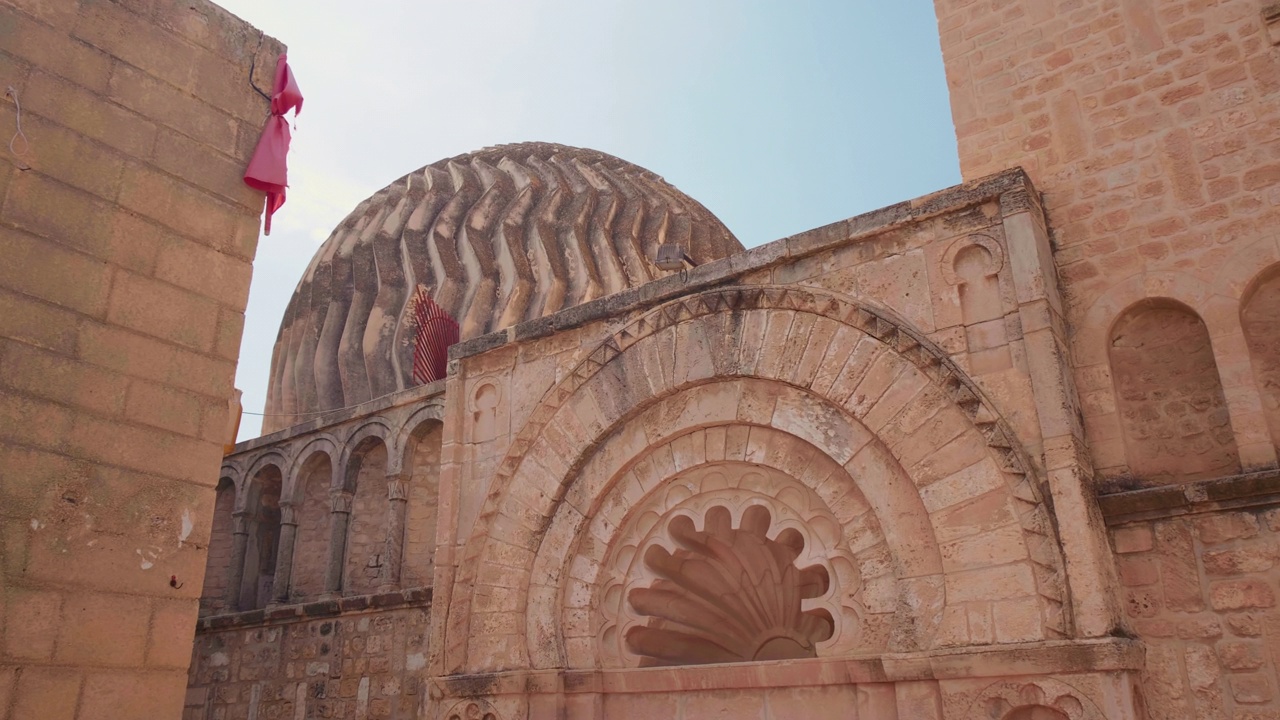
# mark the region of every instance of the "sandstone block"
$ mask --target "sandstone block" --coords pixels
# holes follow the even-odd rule
[[[13,718],[38,718],[42,720],[75,720],[82,682],[81,674],[74,669],[33,667],[24,669],[16,684],[14,692]]]
[[[88,256],[39,241],[32,236],[5,229],[0,232],[0,251],[9,259],[0,270],[0,281],[5,287],[71,310],[93,316],[102,316],[106,309],[113,269]],[[3,212],[9,213],[9,202],[19,202],[12,192]],[[75,212],[72,208],[68,208],[69,213]]]
[[[143,662],[148,633],[149,614],[136,612],[139,599],[132,597],[99,593],[78,593],[65,597],[59,627],[56,658],[62,662],[102,666],[140,666]]]
[[[7,593],[5,607],[5,621],[3,625],[5,654],[9,657],[28,660],[48,660],[52,658],[60,622],[63,596],[59,593],[48,591],[31,591],[14,588]]]
[[[104,102],[100,96],[81,87],[67,82],[52,74],[37,71],[32,74],[24,100],[24,107],[46,118],[56,118],[60,124],[134,157],[148,157],[155,142],[157,127],[153,121],[116,104]]]
[[[119,720],[123,718],[171,718],[181,717],[185,696],[185,671],[107,670],[87,673],[84,683],[83,700],[76,720]]]
[[[1271,681],[1265,673],[1248,673],[1246,674],[1234,674],[1230,676],[1230,683],[1232,694],[1237,702],[1251,704],[1270,702],[1273,698],[1274,693]]]
[[[1258,518],[1252,514],[1236,512],[1206,515],[1198,518],[1195,523],[1200,540],[1207,545],[1221,544],[1233,540],[1255,537],[1259,532]]]
[[[1112,538],[1115,551],[1120,554],[1128,554],[1148,551],[1154,547],[1154,536],[1150,525],[1134,525],[1118,528],[1112,531]]]
[[[1251,608],[1269,608],[1275,605],[1274,593],[1271,587],[1262,580],[1251,579],[1247,580],[1217,582],[1211,586],[1210,599],[1212,607],[1216,610],[1237,610]]]

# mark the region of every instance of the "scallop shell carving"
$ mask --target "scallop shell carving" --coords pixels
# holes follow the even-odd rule
[[[773,540],[767,536],[773,520],[767,507],[749,507],[735,529],[728,509],[718,506],[707,509],[703,530],[697,530],[692,519],[683,514],[670,519],[667,532],[677,547],[672,551],[657,543],[648,547],[642,559],[646,567],[655,577],[648,587],[633,588],[626,597],[634,612],[649,619],[645,624],[630,627],[624,636],[627,649],[641,658],[640,666],[656,666],[759,661],[816,657],[817,644],[832,637],[836,624],[827,609],[805,609],[805,601],[825,595],[832,581],[826,567],[797,568],[794,561],[804,552],[804,537],[793,529],[782,530]]]

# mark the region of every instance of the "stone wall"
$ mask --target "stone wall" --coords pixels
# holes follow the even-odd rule
[[[21,102],[26,139],[0,159],[0,441],[0,556],[0,718],[82,719],[179,716],[201,586],[232,387],[263,197],[245,187],[240,178],[260,131],[268,103],[249,85],[250,65],[257,57],[257,84],[268,87],[280,44],[208,2],[10,2],[0,2],[0,86],[12,86]],[[15,104],[0,101],[6,135],[15,125]]]
[[[354,594],[369,594],[377,590],[384,562],[388,521],[388,491],[386,477],[386,449],[378,447],[363,458],[354,483],[354,497],[348,530],[343,587],[344,591]]]
[[[1262,307],[1241,327],[1241,312],[1253,289],[1280,260],[1274,229],[1280,168],[1274,147],[1280,139],[1280,54],[1275,13],[1265,17],[1262,0],[1076,0],[935,0],[963,174],[967,180],[1018,165],[1026,169],[1044,195],[1072,339],[1073,364],[1094,465],[1107,477],[1169,483],[1231,470],[1234,453],[1245,470],[1275,466],[1277,399],[1269,384],[1274,372],[1274,351],[1255,332],[1250,343],[1245,332],[1269,315]],[[1112,330],[1126,310],[1150,300],[1179,303],[1205,323],[1236,452],[1215,439],[1185,478],[1150,463],[1173,431],[1177,442],[1198,448],[1220,432],[1176,413],[1180,403],[1126,410],[1121,383],[1107,357]]]
[[[1104,500],[1130,624],[1146,645],[1146,668],[1143,679],[1151,720],[1197,717],[1214,718],[1264,718],[1280,716],[1280,609],[1276,603],[1280,585],[1280,500],[1274,490],[1275,476],[1205,484],[1184,495],[1159,495],[1136,491]]]
[[[294,552],[290,598],[299,601],[318,597],[324,590],[324,584],[330,538],[329,516],[330,512],[329,487],[331,473],[327,464],[317,472],[304,475],[299,490],[303,494],[298,513],[298,534]]]
[[[352,597],[337,601],[275,608],[266,615],[260,611],[202,620],[196,637],[183,720],[229,720],[236,718],[290,719],[295,718],[344,718],[348,720],[416,720],[425,701],[421,671],[426,662],[430,606],[428,591]]]
[[[434,553],[441,432],[442,382],[401,392],[373,414],[345,410],[284,431],[241,443],[223,462],[220,482],[234,498],[220,505],[215,523],[231,527],[231,538],[218,538],[228,546],[211,555],[206,572],[209,582],[201,599],[203,615],[221,615],[272,606],[430,586]],[[263,555],[267,536],[273,538],[275,556]],[[268,587],[270,592],[247,593],[249,586]],[[229,593],[231,583],[245,592]]]

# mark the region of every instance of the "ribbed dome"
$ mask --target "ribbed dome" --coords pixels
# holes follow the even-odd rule
[[[412,385],[413,326],[409,309],[414,288],[424,286],[437,304],[459,322],[463,340],[642,284],[665,274],[652,263],[659,244],[677,243],[698,263],[725,257],[743,249],[731,232],[703,206],[647,170],[601,152],[545,143],[527,143],[495,147],[433,163],[396,181],[359,205],[319,248],[288,305],[275,346],[263,430],[268,433],[308,419],[307,414],[357,404]]]

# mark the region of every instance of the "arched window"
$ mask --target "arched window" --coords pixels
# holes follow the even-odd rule
[[[1238,473],[1241,467],[1225,398],[1207,330],[1199,316],[1190,308],[1171,300],[1153,299],[1139,303],[1126,310],[1113,326],[1108,347],[1117,406],[1130,473],[1149,485],[1181,483]]]

